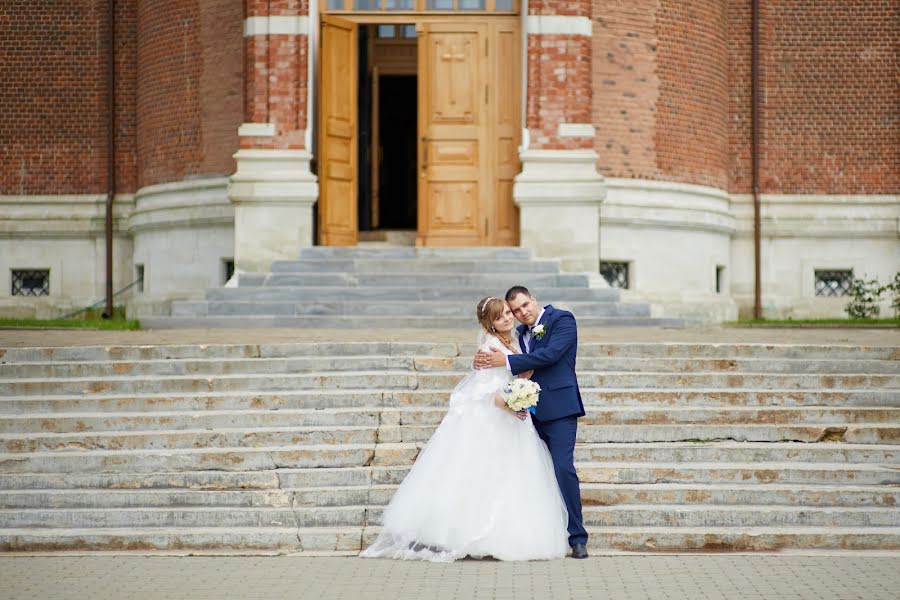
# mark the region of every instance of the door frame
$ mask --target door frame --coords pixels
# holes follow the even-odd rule
[[[521,51],[517,87],[519,88],[517,113],[524,115],[526,90],[521,88],[525,85],[524,66],[527,61],[525,40],[527,35],[521,15],[513,13],[484,13],[436,12],[420,13],[406,12],[394,14],[385,13],[332,11],[318,12],[318,21],[316,47],[313,54],[316,60],[315,71],[320,73],[324,41],[321,36],[321,22],[328,17],[335,17],[353,23],[357,26],[386,24],[405,25],[419,25],[429,23],[480,23],[504,20],[517,26]],[[316,77],[313,84],[315,87],[312,95],[316,112],[322,110],[322,96],[323,90],[320,84],[321,77]],[[321,114],[311,121],[317,129],[311,137],[318,142],[320,138]],[[323,149],[316,143],[315,151],[317,164],[322,165],[318,158]],[[518,231],[513,238],[505,240],[513,245],[518,245]],[[417,145],[421,146],[421,131],[417,131]],[[422,147],[417,153],[417,161],[422,161]],[[417,224],[417,241],[421,235],[421,226]],[[422,214],[421,198],[416,199],[420,204],[418,212]],[[491,210],[496,212],[498,203],[495,201]],[[496,217],[492,215],[492,222],[496,224]],[[321,237],[321,226],[318,222],[316,226],[320,228],[319,234]],[[320,184],[319,201],[322,199]],[[417,164],[417,173],[421,166]],[[319,177],[321,183],[321,173]]]

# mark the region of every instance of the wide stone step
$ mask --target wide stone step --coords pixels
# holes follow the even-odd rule
[[[7,509],[24,508],[82,508],[173,507],[277,507],[384,506],[390,501],[397,489],[398,485],[360,485],[308,488],[250,489],[235,490],[195,489],[48,489],[0,490],[0,505]],[[893,508],[900,504],[900,488],[887,486],[761,485],[611,484],[585,484],[581,485],[582,502],[585,507],[617,505],[670,504],[785,506],[800,507],[812,506],[873,507]]]
[[[815,527],[900,527],[900,511],[893,508],[853,507],[732,506],[634,505],[620,506],[588,506],[583,508],[584,526],[639,527]],[[367,514],[367,525],[379,525],[383,507],[371,507]]]
[[[0,509],[0,529],[41,527],[64,528],[122,528],[183,527],[187,528],[272,527],[326,527],[365,526],[367,508],[363,506],[333,507],[299,507],[294,509],[277,507],[217,507],[203,506],[174,508],[166,507],[153,507],[53,509],[43,508],[6,510]]]
[[[151,551],[168,554],[220,554],[224,552],[248,554],[299,553],[314,555],[354,555],[372,542],[380,531],[379,527],[311,528],[182,528],[8,529],[0,531],[0,550],[26,552],[45,551]],[[590,526],[588,547],[595,552],[610,551],[771,551],[797,549],[838,550],[900,550],[900,528],[878,527],[691,527],[602,527]]]
[[[453,342],[402,342],[356,341],[352,342],[308,342],[249,344],[124,345],[94,346],[25,347],[0,349],[0,363],[49,362],[177,360],[196,360],[262,358],[335,357],[408,356],[456,356],[459,352],[459,345]]]
[[[695,390],[712,388],[795,389],[896,389],[900,386],[900,375],[860,374],[837,374],[831,375],[767,373],[724,373],[710,372],[706,373],[624,372],[593,372],[581,370],[578,376],[579,386],[583,388],[613,387],[617,388],[680,387],[691,388]],[[453,388],[459,380],[459,373],[426,372],[417,374],[417,389]]]
[[[254,392],[270,390],[325,389],[361,389],[376,388],[413,389],[417,387],[417,374],[406,371],[393,371],[381,370],[377,371],[266,375],[250,374],[203,376],[173,376],[164,378],[141,376],[123,376],[102,378],[12,379],[0,380],[0,395],[13,396],[40,394],[90,394],[198,392],[244,390]]]
[[[22,508],[10,510],[0,509],[0,529],[40,527],[59,528],[185,527],[189,528],[268,527],[333,527],[375,525],[379,523],[383,507],[349,506],[327,507],[318,506],[289,508],[271,507],[177,507],[77,508]],[[900,527],[900,513],[893,508],[859,507],[717,506],[650,505],[627,505],[623,506],[587,506],[583,510],[585,526],[664,527],[768,527],[779,526],[802,527]]]
[[[238,316],[198,316],[145,317],[141,319],[142,327],[150,329],[199,328],[231,328],[250,329],[255,328],[358,329],[448,329],[459,330],[472,328],[472,317],[383,316],[379,315],[365,316],[280,316],[276,315]],[[579,319],[579,325],[585,327],[660,327],[681,328],[685,326],[684,319],[619,316],[621,317],[585,317]]]
[[[474,310],[474,303],[483,296],[501,293],[492,288],[480,287],[441,287],[418,288],[405,288],[376,286],[361,288],[342,287],[339,300],[346,302],[410,302],[429,301],[458,302]],[[335,298],[335,288],[330,286],[262,286],[262,280],[257,286],[207,289],[205,298],[210,301],[233,301],[304,302]],[[557,287],[541,289],[541,301],[558,305],[567,302],[618,302],[622,294],[617,288]]]
[[[770,484],[748,485],[698,484],[673,484],[669,483],[631,484],[582,483],[580,487],[583,507],[603,506],[675,504],[680,505],[726,505],[787,506],[799,508],[811,506],[824,507],[880,507],[892,509],[900,504],[900,489],[884,486],[814,485],[784,485]],[[295,501],[308,505],[342,505],[359,503],[358,487],[326,488],[296,492]],[[390,501],[398,485],[371,486],[367,502],[372,505],[385,505]],[[39,507],[36,495],[7,497],[9,501],[20,505]],[[82,496],[76,493],[70,501],[72,506],[81,506]],[[173,499],[180,498],[173,491]]]
[[[580,480],[587,483],[719,483],[761,484],[765,483],[802,484],[814,483],[835,485],[844,483],[856,485],[896,485],[900,479],[900,470],[876,466],[817,463],[812,464],[792,463],[722,463],[658,463],[653,465],[629,463],[609,463],[601,465],[594,463],[580,463],[576,465]]]
[[[166,360],[116,361],[43,362],[0,364],[0,377],[21,379],[50,378],[99,378],[123,376],[151,376],[164,377],[190,375],[227,375],[242,374],[246,375],[311,373],[322,374],[333,372],[390,370],[395,371],[415,371],[415,358],[407,356],[375,356],[319,357],[308,356],[284,358],[252,358],[230,359],[222,358]]]
[[[332,272],[345,273],[401,273],[429,274],[434,273],[455,274],[508,273],[559,273],[559,261],[547,259],[534,259],[528,260],[496,258],[459,258],[437,257],[399,258],[351,258],[308,258],[300,260],[274,260],[271,265],[271,272],[278,273],[313,272],[326,273]]]
[[[675,552],[698,551],[708,552],[737,551],[753,552],[791,550],[891,550],[900,549],[900,528],[872,527],[677,527],[604,527],[592,526],[587,528],[589,536],[588,548],[596,552],[611,551],[646,552]],[[363,539],[364,548],[372,543],[380,531],[379,527],[366,527]]]
[[[312,271],[308,272],[266,273],[261,285],[274,287],[287,286],[332,286],[336,288],[351,287],[458,287],[477,288],[487,290],[483,295],[497,294],[514,285],[523,285],[531,289],[538,290],[569,287],[587,288],[589,283],[587,275],[570,273],[409,273],[401,270],[392,272],[370,273],[325,273]]]
[[[401,408],[446,408],[451,390],[397,391],[372,389],[368,390],[308,390],[265,392],[236,392],[97,395],[37,395],[25,397],[0,398],[0,415],[39,414],[46,416],[62,416],[66,413],[117,412],[141,413],[161,411],[230,410],[256,409],[260,410],[369,408],[373,406]],[[705,390],[699,391],[672,389],[614,389],[581,388],[582,397],[586,410],[613,408],[678,408],[733,407],[738,409],[806,407],[811,408],[900,408],[900,395],[893,390],[841,390],[837,391],[797,390]]]
[[[292,374],[310,372],[323,373],[348,371],[403,370],[423,372],[453,372],[460,378],[470,371],[473,354],[458,356],[403,356],[399,355],[270,357],[262,358],[188,358],[182,359],[53,361],[0,363],[0,377],[21,379],[86,377],[145,376],[248,374]],[[627,358],[587,357],[578,360],[579,371],[683,373],[700,372],[807,374],[896,374],[898,365],[895,361],[881,360],[731,359],[727,360],[666,358]]]
[[[325,299],[298,301],[231,300],[181,301],[173,302],[171,316],[176,317],[207,316],[258,316],[339,317],[350,316],[354,317],[375,316],[383,318],[391,315],[399,320],[414,318],[451,318],[468,321],[470,327],[474,318],[474,306],[470,303],[450,303],[445,300],[425,301],[367,302],[349,302],[342,298],[342,294],[331,294]],[[558,304],[559,308],[572,311],[579,320],[586,318],[650,317],[650,304],[608,302],[572,303]]]
[[[175,554],[219,554],[223,553],[254,554],[300,553],[316,555],[323,554],[357,554],[361,546],[362,527],[349,527],[337,528],[321,527],[299,528],[295,527],[197,528],[176,527],[139,529],[128,527],[124,528],[93,528],[51,529],[25,528],[0,530],[0,552],[98,551],[151,551]]]
[[[469,258],[484,259],[521,260],[530,260],[534,253],[528,248],[512,246],[464,247],[356,247],[349,246],[341,247],[313,246],[300,249],[299,257],[303,259],[354,258],[367,259],[381,258],[402,259],[420,258],[424,259],[435,258],[458,259]]]
[[[873,424],[836,425],[818,424],[799,425],[789,424],[726,424],[716,425],[680,423],[663,425],[652,424],[628,425],[582,425],[578,428],[577,441],[584,443],[623,443],[703,441],[726,440],[753,442],[779,442],[796,441],[809,443],[832,440],[864,444],[900,444],[900,426]],[[384,425],[378,428],[378,442],[425,442],[430,438],[437,426],[424,425]]]
[[[362,444],[333,444],[260,448],[248,447],[207,447],[117,450],[79,450],[0,453],[0,473],[21,474],[80,472],[113,473],[161,473],[194,471],[200,468],[229,471],[368,466],[407,468],[415,459],[423,443],[366,443]],[[629,463],[650,463],[649,468],[658,463],[786,463],[841,463],[849,470],[860,464],[867,463],[886,476],[875,483],[900,481],[900,449],[895,445],[820,443],[813,444],[784,442],[775,444],[744,442],[651,442],[643,444],[625,443],[577,444],[575,451],[576,460],[584,464]]]
[[[900,364],[892,360],[834,359],[741,358],[735,359],[693,358],[653,358],[580,356],[577,361],[577,371],[635,372],[686,373],[709,373],[713,372],[744,373],[815,374],[875,374],[896,375],[900,370]],[[414,357],[416,371],[441,370],[467,372],[471,366],[473,355],[463,354],[455,357]]]
[[[247,428],[270,427],[383,426],[396,425],[411,426],[439,424],[447,412],[444,407],[409,407],[393,408],[374,406],[349,408],[299,409],[192,410],[182,411],[77,413],[57,414],[50,418],[44,413],[21,414],[12,416],[0,416],[0,434],[109,432],[122,431],[168,431],[172,430],[232,428],[239,425]],[[755,425],[847,425],[856,423],[893,425],[900,422],[900,408],[823,408],[817,407],[709,408],[602,407],[587,405],[586,416],[579,421],[580,427],[600,425]]]
[[[459,372],[419,372],[388,370],[369,371],[334,371],[326,373],[270,374],[175,375],[166,377],[140,376],[0,379],[0,396],[32,396],[36,395],[186,393],[239,391],[256,392],[309,389],[346,389],[443,390],[453,389],[462,377]],[[838,374],[833,375],[762,373],[736,374],[718,373],[596,372],[583,371],[578,375],[581,388],[686,388],[696,391],[706,389],[835,390],[870,389],[895,390],[900,394],[900,375]]]
[[[192,359],[291,358],[304,356],[321,357],[369,356],[378,355],[428,357],[470,357],[475,351],[475,343],[437,342],[399,342],[359,341],[355,342],[278,342],[259,344],[184,344],[28,347],[0,348],[0,363],[39,362],[120,361]],[[702,343],[607,343],[582,341],[578,348],[579,361],[592,357],[634,358],[641,359],[667,358],[728,360],[733,359],[798,359],[802,361],[827,360],[889,360],[900,370],[900,346],[830,346]],[[222,289],[236,292],[235,287]]]
[[[344,426],[290,427],[279,427],[195,429],[151,431],[133,431],[25,434],[0,434],[0,451],[9,453],[57,451],[61,452],[85,450],[112,450],[251,447],[328,445],[354,445],[376,443],[377,429],[373,426]]]

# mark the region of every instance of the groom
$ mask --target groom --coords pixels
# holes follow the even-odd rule
[[[513,314],[523,324],[518,327],[521,354],[507,356],[496,348],[489,352],[478,351],[475,358],[475,368],[484,368],[508,366],[514,375],[533,369],[532,378],[542,389],[533,422],[538,434],[548,446],[553,462],[558,483],[569,514],[568,529],[572,558],[587,558],[586,544],[588,536],[583,524],[579,482],[574,465],[574,451],[578,417],[585,415],[575,372],[577,344],[577,331],[575,319],[571,313],[548,305],[542,308],[524,286],[513,286],[506,294],[505,298]]]

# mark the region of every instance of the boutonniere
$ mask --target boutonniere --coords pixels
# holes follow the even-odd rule
[[[537,339],[542,339],[546,333],[546,330],[543,324],[540,324],[533,328],[532,333],[533,337]]]

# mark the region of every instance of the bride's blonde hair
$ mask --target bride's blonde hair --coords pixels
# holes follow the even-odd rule
[[[486,333],[496,336],[510,351],[516,353],[512,338],[495,330],[492,322],[502,315],[507,305],[506,301],[502,299],[489,296],[481,299],[476,306],[476,314],[479,324]]]

